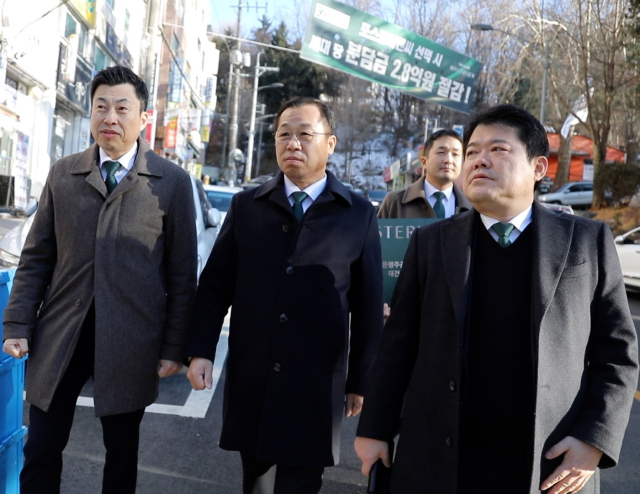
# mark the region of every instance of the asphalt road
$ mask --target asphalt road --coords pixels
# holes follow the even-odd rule
[[[222,415],[222,393],[225,377],[223,363],[221,358],[214,366],[219,376],[215,392],[192,392],[183,372],[161,382],[161,392],[157,403],[149,407],[141,425],[138,494],[192,494],[205,492],[209,494],[229,494],[241,492],[241,468],[238,453],[222,451],[217,445]],[[62,494],[88,494],[100,492],[104,451],[102,440],[100,421],[94,417],[91,395],[91,384],[88,382],[78,403],[74,424],[68,446],[64,454]],[[602,472],[602,492],[608,494],[638,494],[640,488],[640,392],[633,407],[619,466]],[[362,494],[366,492],[365,479],[359,472],[360,465],[352,446],[358,419],[346,419],[344,423],[340,464],[325,471],[322,494]],[[630,295],[629,301],[636,326],[640,331],[640,296]],[[226,337],[222,336],[218,354],[225,354]],[[28,405],[24,404],[25,425],[28,425]],[[0,217],[0,229],[4,226]]]

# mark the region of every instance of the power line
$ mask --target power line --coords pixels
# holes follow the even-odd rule
[[[200,103],[204,108],[206,105],[199,96],[195,90],[194,90],[179,64],[178,60],[171,47],[169,42],[166,38],[162,29],[159,25],[158,28],[170,54],[172,58],[175,63],[175,67],[177,67],[184,80],[191,91],[191,96],[195,96],[195,97]]]
[[[207,31],[207,34],[209,34],[220,37],[224,39],[231,39],[242,42],[253,44],[267,48],[279,50],[299,54],[301,50],[297,50],[276,45],[272,45],[244,38],[241,38],[211,31]],[[183,28],[183,26],[174,24],[166,23],[162,24],[166,26]]]

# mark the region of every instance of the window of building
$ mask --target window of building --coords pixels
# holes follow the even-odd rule
[[[102,70],[107,67],[107,57],[104,51],[96,45],[94,60],[95,70],[98,71]]]

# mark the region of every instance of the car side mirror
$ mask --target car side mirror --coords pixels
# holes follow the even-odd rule
[[[207,222],[208,226],[213,227],[214,227],[218,226],[221,222],[222,217],[220,212],[218,209],[214,208],[210,208],[207,213]]]
[[[24,211],[24,214],[28,217],[35,213],[37,209],[38,205],[38,200],[34,198],[32,198],[28,203]]]
[[[619,235],[615,237],[614,242],[617,244],[623,244],[625,243],[625,239],[623,235]]]

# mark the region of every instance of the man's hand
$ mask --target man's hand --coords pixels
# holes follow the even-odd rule
[[[390,316],[390,306],[386,303],[384,303],[383,308],[383,316],[386,323],[386,319]]]
[[[157,372],[159,377],[162,378],[168,377],[178,372],[183,367],[183,363],[168,360],[164,360],[160,359]]]
[[[5,339],[3,346],[3,351],[9,355],[17,359],[23,358],[27,354],[29,350],[28,341],[26,338],[20,338],[18,339]]]
[[[551,448],[544,456],[548,459],[555,459],[564,453],[564,458],[562,462],[558,467],[541,485],[541,490],[550,489],[547,494],[574,493],[579,492],[593,475],[598,464],[603,454],[603,452],[587,443],[570,436],[567,436],[562,440]]]
[[[191,361],[187,375],[187,377],[192,386],[196,390],[211,389],[212,387],[212,377],[213,363],[209,359],[196,357]]]
[[[345,409],[345,417],[353,417],[359,414],[362,409],[363,403],[363,397],[364,396],[352,393],[348,393],[346,396]]]
[[[362,437],[356,437],[354,445],[357,455],[362,462],[362,466],[361,471],[363,475],[368,476],[373,465],[380,457],[386,467],[391,467],[391,461],[389,457],[388,442]]]

